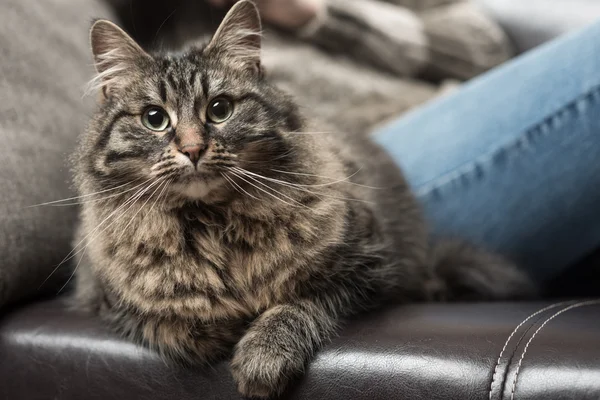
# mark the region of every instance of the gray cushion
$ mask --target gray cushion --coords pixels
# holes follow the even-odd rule
[[[76,207],[46,207],[24,208],[30,205],[70,197],[68,166],[67,159],[73,148],[78,134],[84,127],[91,110],[92,99],[81,100],[85,84],[92,74],[91,59],[88,48],[88,30],[92,17],[107,16],[107,7],[96,0],[3,0],[0,15],[0,136],[0,258],[0,304],[39,292],[40,284],[69,251],[73,227],[76,217]],[[41,290],[52,288],[51,281]]]

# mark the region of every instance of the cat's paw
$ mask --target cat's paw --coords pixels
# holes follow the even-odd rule
[[[244,396],[250,398],[259,398],[263,399],[276,397],[282,393],[291,378],[302,370],[302,364],[298,364],[291,356],[280,353],[275,349],[258,346],[254,346],[248,341],[239,343],[231,363],[231,370],[239,392]]]
[[[255,320],[236,346],[231,364],[231,370],[240,393],[247,397],[254,398],[273,398],[283,393],[291,380],[301,375],[315,353],[334,331],[336,322],[324,309],[311,302],[301,302],[296,304],[278,305],[268,310]]]

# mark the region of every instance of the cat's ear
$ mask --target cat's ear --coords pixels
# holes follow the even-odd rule
[[[151,56],[144,51],[126,32],[110,21],[104,20],[98,20],[92,26],[90,32],[90,41],[96,69],[98,74],[92,81],[90,85],[90,90],[101,89],[105,97],[109,95],[110,91],[116,87],[125,83],[132,72],[137,65],[145,60],[151,60]]]
[[[261,72],[260,51],[261,53],[261,22],[259,12],[257,8],[253,2],[248,0],[240,0],[230,10],[225,17],[205,50],[208,52],[217,52],[221,53],[235,62],[239,63],[241,67],[251,69],[259,73]]]

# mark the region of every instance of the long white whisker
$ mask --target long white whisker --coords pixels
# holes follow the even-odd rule
[[[114,194],[97,199],[88,200],[79,202],[76,202],[64,204],[54,204],[50,206],[56,207],[60,207],[78,205],[89,204],[104,201],[108,199],[116,197],[121,196],[126,193],[130,192],[136,189],[146,183],[150,181],[152,178],[134,187],[115,194]]]
[[[249,171],[245,170],[244,171],[249,174],[255,176],[274,182],[278,183],[285,184],[297,187],[322,187],[327,186],[346,181],[354,176],[361,171],[359,169],[354,173],[346,178],[342,179],[336,181],[323,184],[307,185],[278,180],[273,178],[265,177],[261,175],[253,173]],[[237,166],[236,166],[237,170],[243,170]]]
[[[292,197],[281,192],[277,190],[265,183],[249,175],[246,175],[248,178],[268,189],[271,190],[281,196],[290,200],[300,206],[310,209],[310,208]]]
[[[295,189],[303,191],[314,195],[318,197],[325,197],[338,200],[358,202],[368,204],[373,204],[373,202],[371,201],[353,198],[344,197],[329,195],[324,193],[320,193],[314,192],[306,188],[302,188],[296,187]]]
[[[330,131],[312,132],[299,132],[289,131],[285,132],[285,131],[282,133],[289,134],[307,135],[322,134],[328,134],[335,133]]]
[[[329,185],[331,184],[344,182],[356,186],[370,189],[379,190],[387,189],[386,188],[370,186],[348,181],[346,181],[357,174],[362,168],[362,167],[353,174],[348,177],[338,181],[325,184],[323,186]],[[274,169],[271,169],[271,171],[286,174],[314,177],[332,180],[337,178],[328,177],[319,175],[305,173],[286,171]]]
[[[108,215],[102,222],[80,241],[76,247],[85,241],[86,238],[92,235],[96,231],[105,223],[115,214],[124,208],[128,206],[128,211],[134,203],[155,185],[160,181],[155,181],[146,187],[139,190],[125,202],[120,206]],[[112,224],[112,223],[107,226],[108,229]]]
[[[79,259],[76,266],[68,279],[62,287],[58,290],[57,295],[61,293],[69,283],[75,275],[85,255],[85,253],[87,249],[87,247],[85,247],[84,250]]]
[[[88,194],[59,200],[52,201],[38,204],[27,206],[24,208],[30,208],[35,207],[55,204],[68,201],[75,200],[88,197],[115,190],[131,184],[135,182],[127,182],[127,183],[111,188],[100,191],[93,193]],[[151,178],[146,181],[138,185],[131,189],[132,190],[150,181],[153,178]]]
[[[287,182],[265,177],[257,174],[253,174],[260,178],[273,181],[275,183],[285,186],[311,194],[318,197],[325,197],[339,200],[360,202],[368,204],[372,204],[374,202],[353,198],[349,198],[330,195],[324,193],[316,192],[310,190],[305,187],[300,187],[294,184]],[[250,171],[245,171],[248,172]]]
[[[255,182],[290,200],[301,206],[305,207],[310,209],[310,208],[293,198],[285,194],[278,191],[272,187],[258,180],[250,175],[250,174],[258,176],[260,178],[265,178],[265,177],[255,174],[253,174],[248,171],[238,168],[233,168],[239,173],[244,175]]]
[[[172,182],[172,178],[171,180],[167,180],[166,183],[161,191],[157,197],[157,198],[153,204],[150,208],[147,214],[148,216],[150,213],[157,204],[163,194],[163,192],[166,193],[166,190],[171,182]],[[166,196],[165,197],[166,199]]]
[[[81,241],[77,243],[71,251],[65,257],[54,269],[49,275],[41,284],[38,289],[42,287],[58,269],[66,262],[81,252],[86,246],[77,250],[87,239],[87,238],[93,234],[115,214],[123,208],[136,201],[136,197],[140,197],[153,186],[156,182],[151,183],[148,187],[141,189],[133,195],[126,201],[120,206],[109,214],[98,226],[86,235]],[[113,224],[111,223],[103,230],[99,234],[103,232],[109,227]],[[128,211],[125,211],[122,215]]]
[[[163,180],[159,182],[161,182],[154,191],[150,194],[146,200],[133,215],[130,220],[124,228],[123,228],[121,233],[117,239],[117,242],[119,242],[123,235],[127,230],[127,229],[135,219],[136,217],[142,210],[145,206],[159,189],[165,184],[166,184],[166,180]]]
[[[223,173],[220,174],[234,187],[234,189],[237,191],[241,194],[243,195],[243,193],[256,200],[260,200],[258,198],[253,195],[249,193],[245,190],[239,185],[231,178],[227,176]]]
[[[239,174],[235,172],[232,171],[233,174],[240,179],[259,190],[280,201],[284,203],[285,204],[292,206],[297,206],[295,205],[287,202],[273,194],[250,182],[243,177]]]
[[[82,243],[86,238],[92,234],[94,235],[85,245],[76,252],[67,258],[65,261],[67,261],[71,259],[89,245],[89,243],[98,237],[104,232],[110,228],[118,219],[128,213],[138,200],[154,186],[160,181],[158,181],[152,183],[152,184],[136,193],[136,194],[125,203],[126,206],[128,206],[118,217],[113,219],[105,228],[100,231],[94,234],[100,227],[102,225],[107,222],[108,219],[114,212],[103,220],[100,224],[81,241],[76,247]],[[118,211],[122,206],[117,209]]]

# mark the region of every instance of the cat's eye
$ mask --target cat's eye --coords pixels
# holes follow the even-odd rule
[[[233,112],[233,106],[232,102],[224,98],[217,98],[210,103],[207,109],[207,119],[216,124],[224,122],[230,118]]]
[[[170,120],[168,115],[166,111],[159,107],[153,106],[155,107],[150,107],[143,113],[142,118],[142,122],[145,127],[151,130],[156,131],[163,131],[168,128],[170,124]]]

